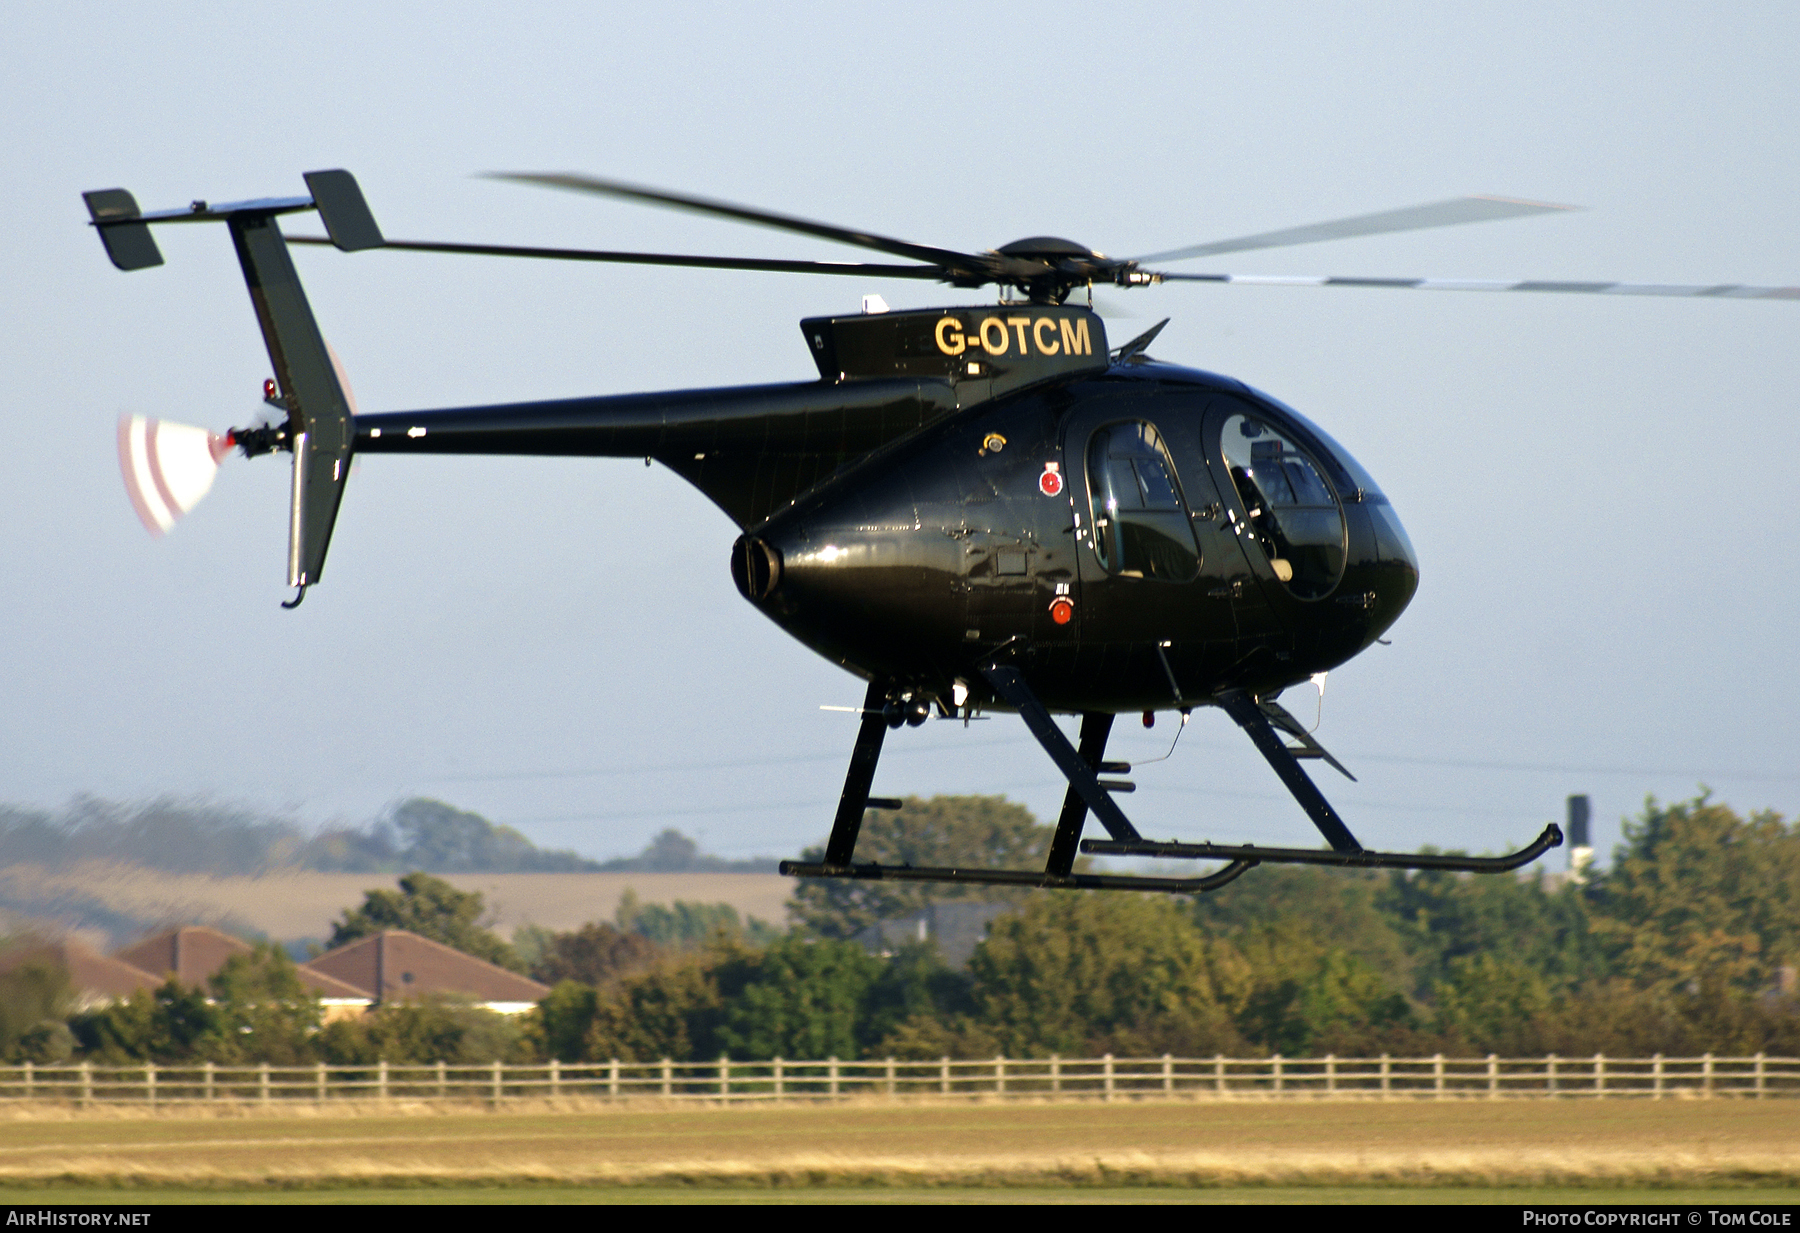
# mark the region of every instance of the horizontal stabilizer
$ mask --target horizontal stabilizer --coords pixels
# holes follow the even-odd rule
[[[333,244],[342,251],[359,251],[383,246],[384,238],[353,175],[344,169],[304,173],[304,179]]]
[[[83,196],[110,259],[119,270],[130,271],[161,265],[163,260],[146,223],[130,221],[140,217],[140,210],[132,194],[123,188],[85,192]]]

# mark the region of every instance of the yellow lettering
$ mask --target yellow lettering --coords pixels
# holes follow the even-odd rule
[[[1008,351],[1010,343],[1006,324],[999,318],[991,316],[983,319],[980,328],[980,341],[985,350],[992,355],[1004,355]],[[990,336],[990,329],[997,331],[998,337],[997,344]]]
[[[1018,339],[1020,354],[1024,356],[1030,353],[1027,341],[1026,331],[1030,325],[1030,319],[1026,317],[1013,317],[1006,321],[1016,332]]]
[[[1053,334],[1047,342],[1044,331],[1048,328],[1054,331],[1055,325],[1054,319],[1048,318],[1039,318],[1034,322],[1032,327],[1033,337],[1040,353],[1047,356],[1053,356],[1059,353],[1060,347]]]
[[[953,317],[946,316],[936,324],[935,333],[936,344],[941,352],[951,356],[960,355],[966,348],[966,343],[960,327],[960,321]]]
[[[1060,321],[1062,343],[1065,353],[1072,355],[1091,355],[1091,341],[1088,323],[1085,318],[1065,318]]]

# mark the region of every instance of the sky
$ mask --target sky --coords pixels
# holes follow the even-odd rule
[[[671,825],[725,856],[792,855],[826,833],[851,745],[861,685],[762,618],[731,586],[731,522],[670,471],[622,460],[368,457],[353,472],[322,583],[285,612],[285,461],[229,459],[208,499],[162,541],[135,519],[116,469],[116,417],[141,413],[220,430],[256,420],[268,362],[223,228],[162,228],[163,268],[122,275],[106,261],[78,194],[123,185],[148,209],[302,191],[303,171],[350,168],[389,237],[849,260],[856,251],[797,236],[477,178],[490,171],[577,171],[707,195],[969,251],[1046,233],[1127,255],[1481,192],[1581,206],[1581,212],[1188,262],[1192,272],[1800,284],[1797,8],[1778,4],[1064,4],[883,5],[291,4],[277,12],[195,4],[11,5],[0,57],[0,306],[0,595],[0,802],[54,809],[75,797],[208,799],[283,813],[308,825],[365,821],[413,794],[437,797],[595,858],[631,853]],[[1800,811],[1796,429],[1800,303],[1185,285],[1104,294],[1115,344],[1169,315],[1156,356],[1237,377],[1297,407],[1352,451],[1392,499],[1422,561],[1421,591],[1389,638],[1331,674],[1322,699],[1284,697],[1360,780],[1320,782],[1366,846],[1495,851],[1525,842],[1587,792],[1603,854],[1648,797],[1682,801],[1705,789],[1738,810]],[[295,261],[364,412],[811,378],[797,322],[881,294],[896,308],[980,302],[992,295],[921,284],[302,249]],[[1311,846],[1318,838],[1247,741],[1217,710],[1198,710],[1169,759],[1141,769],[1127,808],[1145,834]],[[1015,716],[902,731],[890,739],[876,794],[1001,793],[1053,818],[1062,783]],[[1116,757],[1161,757],[1177,728],[1166,714],[1152,731],[1122,723]]]

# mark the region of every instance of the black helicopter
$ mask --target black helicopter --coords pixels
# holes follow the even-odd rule
[[[293,454],[289,563],[294,608],[320,576],[352,454],[388,452],[606,456],[660,461],[695,485],[740,526],[730,569],[743,597],[804,644],[868,681],[855,750],[822,862],[783,862],[786,875],[1198,893],[1218,888],[1261,862],[1493,872],[1517,869],[1563,841],[1554,823],[1526,848],[1495,858],[1364,850],[1301,766],[1316,759],[1349,774],[1277,700],[1282,691],[1355,657],[1395,622],[1418,587],[1415,553],[1386,496],[1346,449],[1290,407],[1235,380],[1157,361],[1146,353],[1164,322],[1114,349],[1090,303],[1094,284],[1135,287],[1182,280],[1423,289],[1800,298],[1800,288],[1175,274],[1151,264],[1342,238],[1526,216],[1569,207],[1488,197],[1465,198],[1119,260],[1064,239],[1038,236],[972,255],[715,201],[571,174],[498,177],[702,213],[873,249],[906,264],[798,261],[386,240],[348,171],[307,173],[308,194],[144,213],[123,188],[83,195],[111,261],[125,271],[162,264],[149,225],[221,220],[231,234],[276,374],[263,391],[281,420],[220,435],[136,417],[120,422],[120,461],[140,517],[163,531],[203,493],[225,452]],[[995,305],[893,312],[871,295],[861,315],[810,318],[800,324],[819,379],[794,383],[361,415],[311,313],[287,249],[292,244],[930,280],[961,288],[1000,287]],[[1044,870],[894,867],[853,860],[864,811],[900,804],[869,795],[886,731],[983,710],[1017,711],[1069,784]],[[1243,729],[1328,842],[1324,849],[1145,841],[1113,800],[1131,767],[1104,757],[1116,715],[1218,705]],[[1209,875],[1173,878],[1074,872],[1076,853],[1225,861]],[[284,236],[278,216],[317,209],[328,236]],[[1068,742],[1051,712],[1080,714],[1078,744]],[[1080,839],[1090,810],[1110,838]],[[1067,303],[1085,287],[1089,307]]]

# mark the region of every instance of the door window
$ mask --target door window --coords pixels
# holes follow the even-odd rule
[[[1156,430],[1147,422],[1137,421],[1103,426],[1091,439],[1088,454],[1088,475],[1096,552],[1104,568],[1118,575],[1184,583],[1198,575],[1199,558],[1172,462]]]

